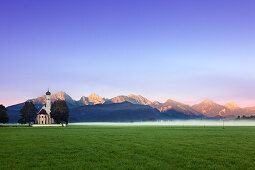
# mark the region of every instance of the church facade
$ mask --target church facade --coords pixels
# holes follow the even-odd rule
[[[51,101],[50,96],[51,98],[51,92],[50,94],[49,89],[46,93],[46,105],[42,107],[38,113],[37,114],[36,119],[36,123],[39,124],[53,124],[54,122],[53,117],[52,119],[50,115],[51,109]]]

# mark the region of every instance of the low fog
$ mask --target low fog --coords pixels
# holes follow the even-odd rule
[[[107,126],[224,126],[255,126],[255,121],[247,120],[203,120],[174,120],[170,121],[163,121],[143,122],[87,122],[73,123],[69,123],[69,125],[88,125]]]

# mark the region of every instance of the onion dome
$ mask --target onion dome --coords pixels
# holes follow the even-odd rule
[[[46,95],[51,95],[51,92],[50,94],[49,89],[46,93]]]

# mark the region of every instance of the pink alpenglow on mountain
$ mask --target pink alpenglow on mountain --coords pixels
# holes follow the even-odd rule
[[[211,100],[206,100],[198,104],[192,106],[179,102],[169,99],[165,103],[161,103],[157,101],[152,102],[146,98],[140,95],[135,95],[131,94],[127,96],[121,95],[110,99],[104,98],[94,93],[93,93],[87,97],[83,96],[77,101],[71,98],[69,95],[62,91],[56,93],[51,96],[51,101],[53,102],[57,100],[64,100],[73,106],[79,105],[77,106],[104,104],[116,103],[129,102],[133,104],[147,105],[160,111],[161,112],[167,112],[173,110],[182,113],[186,115],[196,115],[198,116],[203,115],[207,117],[216,118],[222,117],[231,118],[235,118],[238,116],[244,116],[242,115],[248,116],[255,115],[255,107],[241,108],[233,102],[222,105],[216,103]],[[45,95],[31,100],[36,104],[45,104],[46,100]]]

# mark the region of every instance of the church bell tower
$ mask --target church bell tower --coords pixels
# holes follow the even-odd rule
[[[50,114],[51,106],[51,101],[50,96],[51,98],[51,92],[50,94],[49,89],[46,93],[46,111],[49,115]]]

